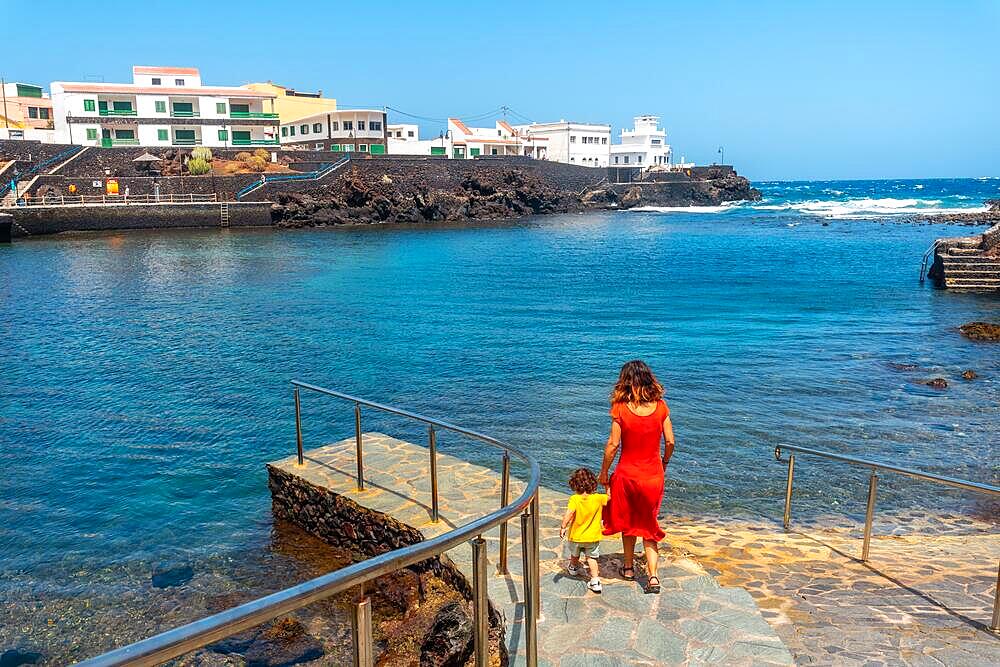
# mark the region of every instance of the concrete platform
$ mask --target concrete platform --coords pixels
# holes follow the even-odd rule
[[[622,581],[617,574],[622,558],[620,539],[610,538],[603,541],[600,563],[604,592],[601,596],[588,591],[583,580],[569,577],[563,568],[558,529],[569,495],[543,487],[540,492],[541,519],[540,554],[542,620],[539,624],[539,664],[573,666],[686,664],[767,665],[793,665],[792,655],[763,616],[752,596],[742,588],[724,588],[694,560],[664,550],[658,573],[662,587],[661,595],[645,595],[639,583]],[[298,467],[295,455],[270,464],[310,484],[345,497],[370,510],[384,513],[430,537],[464,524],[499,506],[500,488],[499,472],[438,452],[440,523],[431,523],[428,449],[375,432],[363,435],[367,488],[358,492],[355,479],[355,447],[354,438],[306,452],[306,464]],[[498,529],[482,536],[488,541],[491,566],[489,597],[505,616],[507,639],[512,664],[524,664],[524,635],[522,625],[522,573],[520,527],[516,520],[509,523],[509,576],[496,572],[499,549]],[[469,579],[471,575],[471,546],[462,546],[446,554]],[[512,467],[512,498],[523,490],[516,463]]]

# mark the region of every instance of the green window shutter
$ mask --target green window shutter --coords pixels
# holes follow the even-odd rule
[[[470,155],[474,157],[480,155],[480,149],[478,148],[471,148],[470,151]]]
[[[339,144],[331,144],[330,150],[334,152],[340,152],[341,150],[341,145]]]
[[[242,131],[234,130],[232,133],[233,143],[239,145],[251,145],[251,131]]]
[[[446,155],[446,147],[431,147],[431,155]]]
[[[119,129],[115,131],[115,138],[120,139],[135,139],[135,134],[134,130],[127,130]]]
[[[26,97],[41,98],[43,97],[42,90],[40,87],[17,83],[16,86],[16,95],[20,97]]]
[[[83,99],[84,107],[84,111],[92,112],[96,110],[95,100],[91,99]]]
[[[289,129],[289,135],[291,136],[295,136],[295,126],[290,126]]]
[[[217,113],[220,114],[226,114],[226,103],[221,102],[217,102],[219,103],[216,103]]]
[[[249,113],[249,104],[244,104],[230,103],[230,109],[232,113]]]
[[[112,106],[113,110],[118,111],[132,111],[132,103],[129,101],[113,101]]]
[[[224,142],[228,140],[228,131],[226,130],[220,129],[218,132],[218,138],[219,140]]]
[[[50,118],[50,110],[47,108],[39,108],[39,115],[41,119],[46,119],[46,120]]]
[[[86,128],[86,136],[87,140],[97,140],[97,130],[94,128]]]
[[[169,138],[169,133],[167,129],[157,129],[157,137],[159,141],[167,141]]]
[[[39,109],[36,107],[28,107],[28,117],[32,119],[37,119],[39,114],[38,113]]]
[[[283,126],[282,128],[281,126],[281,136],[283,137],[287,137],[288,135],[288,128]]]
[[[155,113],[166,113],[166,102],[158,99],[155,103]]]
[[[371,144],[369,150],[370,154],[385,154],[385,146],[381,144]]]

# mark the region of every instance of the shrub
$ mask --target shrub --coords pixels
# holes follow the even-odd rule
[[[192,175],[201,175],[209,173],[211,170],[210,164],[203,158],[197,157],[188,161],[187,165],[189,174]]]
[[[253,156],[248,152],[242,151],[237,153],[235,157],[236,160],[244,163],[248,164]]]
[[[254,157],[259,157],[265,161],[265,162],[269,162],[271,159],[271,153],[265,149],[258,148],[253,153]]]
[[[200,146],[193,149],[191,153],[192,159],[201,159],[207,162],[211,162],[212,158],[212,153],[210,149],[206,147],[200,147]]]
[[[227,174],[234,174],[239,171],[240,167],[236,162],[227,162],[223,168],[224,172]]]
[[[265,171],[267,167],[267,162],[263,159],[258,156],[252,156],[246,166],[252,171],[260,173]]]

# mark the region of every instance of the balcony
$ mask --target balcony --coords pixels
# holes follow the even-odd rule
[[[137,116],[137,111],[133,109],[99,109],[99,115],[104,117],[111,116]]]
[[[177,138],[175,137],[172,141],[172,145],[179,146],[195,146],[199,144],[198,139],[184,138]]]
[[[229,115],[231,118],[238,119],[278,119],[278,114],[276,113],[243,111],[231,111]]]
[[[127,146],[139,146],[139,140],[135,138],[102,138],[101,143],[102,147]]]
[[[196,117],[200,117],[200,112],[192,110],[182,110],[172,109],[170,113],[171,117],[186,118]]]
[[[279,139],[276,138],[272,139],[238,139],[234,138],[230,143],[234,146],[245,146],[268,145],[279,145]]]

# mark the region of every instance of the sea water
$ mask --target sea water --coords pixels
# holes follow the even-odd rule
[[[274,587],[275,551],[264,463],[295,452],[292,378],[415,410],[500,437],[533,453],[541,463],[545,484],[561,489],[576,466],[598,468],[609,424],[607,397],[622,362],[639,357],[649,362],[666,387],[677,440],[665,495],[664,514],[780,517],[786,467],[772,456],[778,443],[804,445],[997,484],[1000,423],[1000,347],[963,339],[956,327],[970,320],[1000,321],[997,294],[945,292],[917,282],[921,256],[936,237],[977,233],[984,228],[905,223],[912,213],[978,209],[1000,193],[1000,180],[960,180],[763,183],[764,201],[714,209],[605,212],[532,218],[503,224],[299,230],[146,232],[75,235],[22,240],[0,250],[0,314],[4,343],[0,393],[0,597],[8,601],[0,626],[0,646],[21,641],[67,643],[134,623],[130,640],[205,612],[194,600],[225,589],[249,593]],[[866,472],[800,457],[794,506],[797,519],[856,521],[863,512]],[[886,475],[879,485],[880,518],[913,511],[989,514],[996,509],[965,494]],[[353,406],[307,393],[302,396],[306,448],[353,435]],[[152,569],[194,563],[194,580],[166,597],[149,588]],[[498,456],[456,436],[441,433],[440,450],[494,466]],[[423,443],[423,428],[366,412],[364,426]],[[56,624],[45,640],[33,633],[46,618]],[[944,391],[920,383],[936,376],[949,381]],[[965,369],[976,370],[979,380],[961,380]]]

